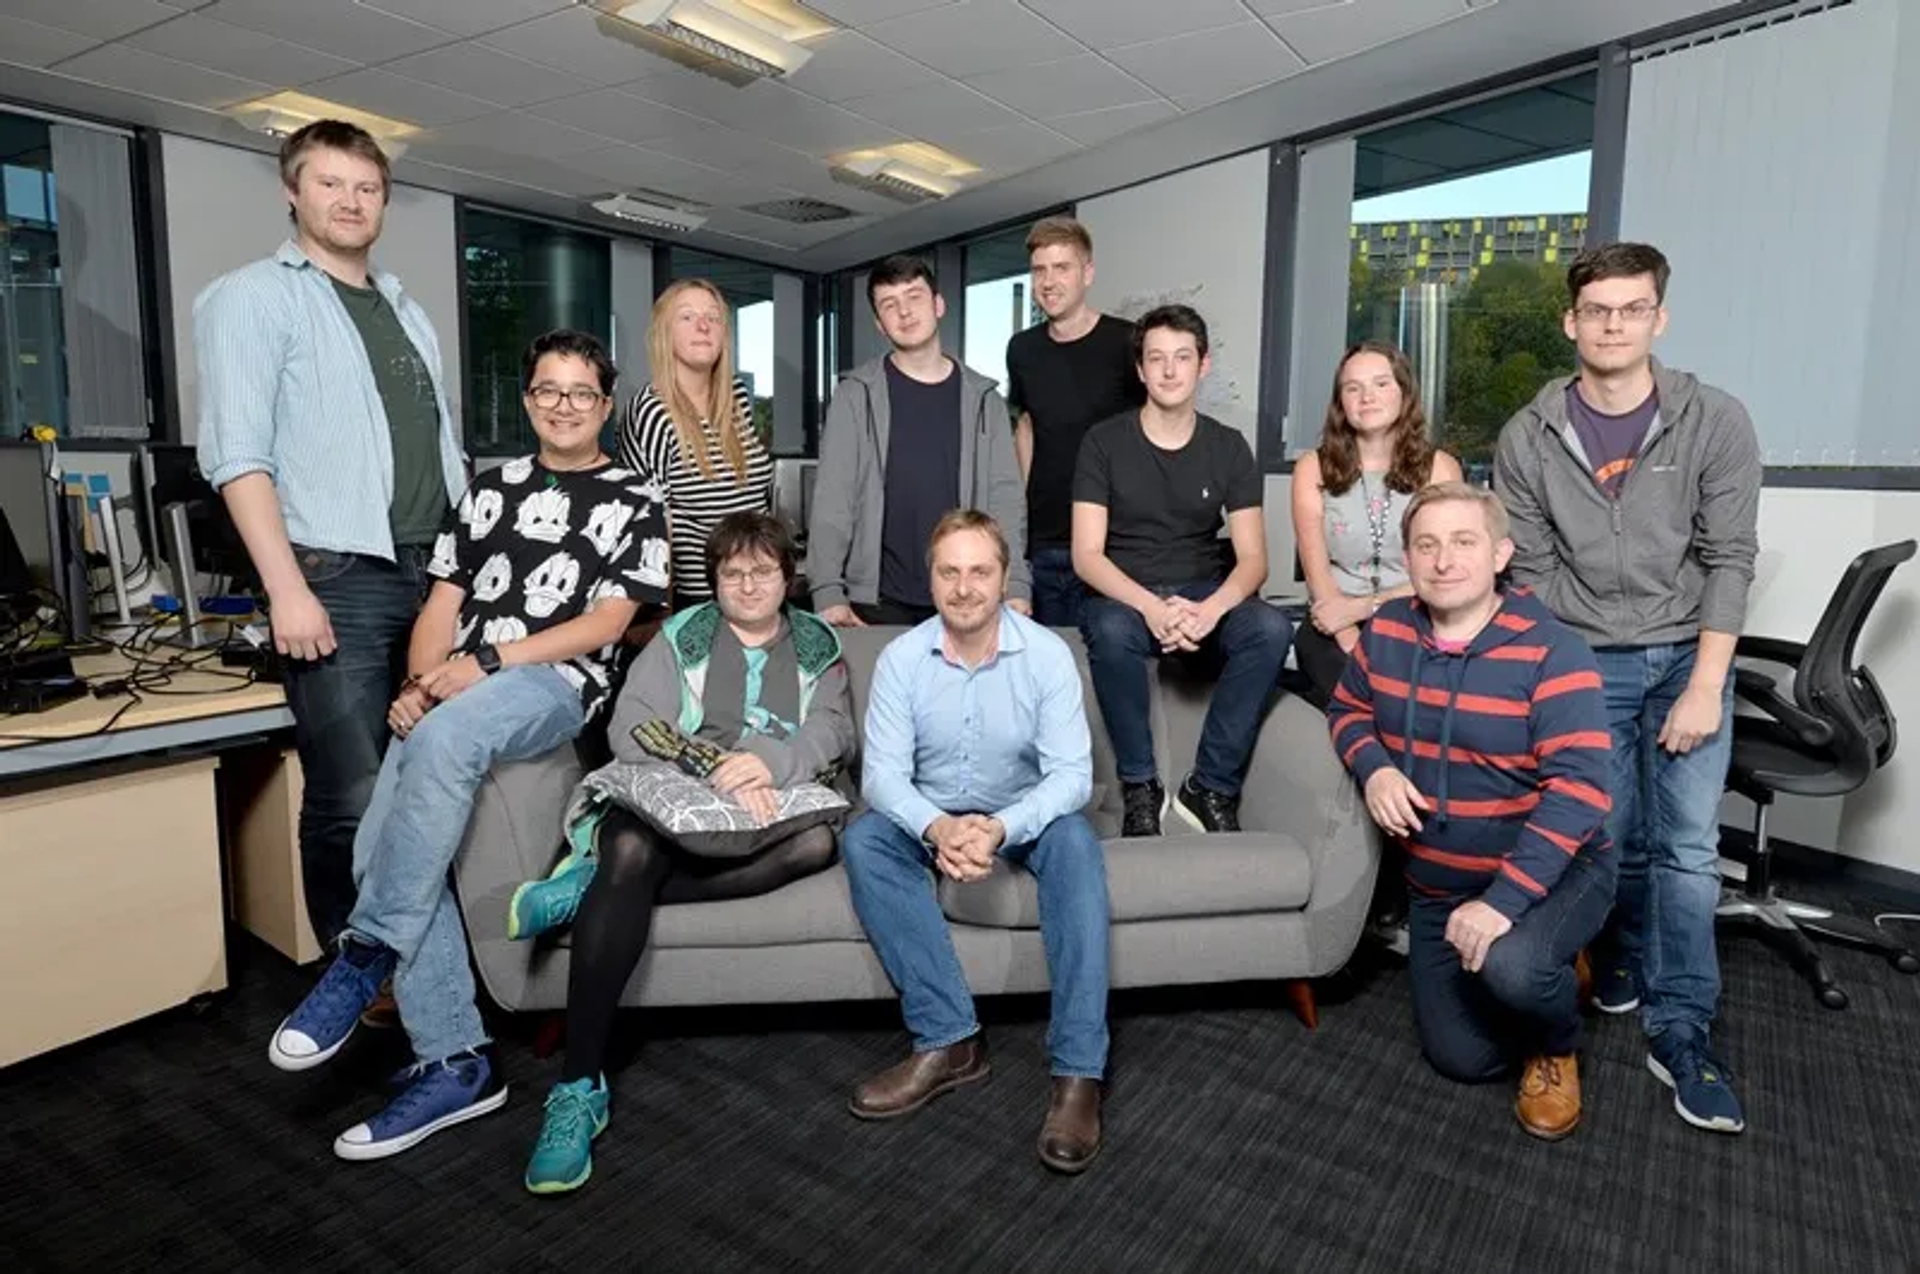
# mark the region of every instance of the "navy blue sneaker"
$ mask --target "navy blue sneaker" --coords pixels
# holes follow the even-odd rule
[[[1601,1013],[1612,1015],[1624,1015],[1637,1010],[1642,1002],[1637,979],[1632,970],[1622,964],[1601,963],[1595,966],[1593,972],[1593,991],[1590,1002]]]
[[[370,1119],[343,1132],[334,1143],[334,1153],[344,1160],[357,1161],[385,1158],[406,1151],[442,1129],[499,1109],[507,1100],[508,1090],[485,1051],[458,1055],[439,1062],[417,1064],[400,1073],[407,1085],[387,1107]]]
[[[1741,1106],[1730,1086],[1730,1072],[1708,1052],[1704,1041],[1688,1030],[1675,1027],[1650,1038],[1647,1065],[1652,1074],[1674,1091],[1674,1107],[1682,1119],[1695,1127],[1710,1131],[1734,1134],[1743,1131],[1745,1125]]]
[[[341,951],[306,998],[277,1028],[270,1042],[268,1056],[272,1065],[286,1071],[301,1071],[320,1065],[334,1056],[360,1023],[362,1013],[374,1002],[396,965],[396,953],[383,945],[348,936],[342,943]]]

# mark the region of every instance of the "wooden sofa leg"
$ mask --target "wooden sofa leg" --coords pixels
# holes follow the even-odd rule
[[[565,1015],[563,1011],[555,1011],[546,1015],[537,1029],[532,1046],[534,1056],[542,1060],[547,1059],[560,1050],[565,1041]]]
[[[1294,1013],[1308,1030],[1316,1030],[1318,1025],[1317,1007],[1311,982],[1306,979],[1296,979],[1286,982],[1287,996]]]

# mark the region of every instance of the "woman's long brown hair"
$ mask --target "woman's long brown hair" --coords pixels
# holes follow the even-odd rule
[[[1361,469],[1357,434],[1342,406],[1340,387],[1348,363],[1365,352],[1380,355],[1387,361],[1402,395],[1402,410],[1391,431],[1394,438],[1393,457],[1386,481],[1389,488],[1411,494],[1427,484],[1436,450],[1428,436],[1427,422],[1410,362],[1398,347],[1369,339],[1350,346],[1337,365],[1318,450],[1322,489],[1335,496],[1343,493],[1359,480]]]
[[[719,353],[709,373],[707,416],[713,423],[724,459],[737,481],[745,481],[748,465],[743,438],[746,422],[740,420],[733,389],[734,376],[731,334],[727,302],[717,286],[704,278],[687,278],[672,283],[655,302],[651,315],[648,342],[654,392],[667,407],[679,444],[681,455],[697,466],[703,477],[711,480],[715,474],[701,413],[680,385],[675,369],[672,336],[674,307],[683,292],[696,289],[711,295],[722,316],[719,326]]]

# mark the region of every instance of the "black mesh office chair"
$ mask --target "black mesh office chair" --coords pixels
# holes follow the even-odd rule
[[[1866,620],[1894,570],[1916,554],[1916,542],[1911,539],[1862,552],[1848,567],[1807,643],[1741,636],[1736,655],[1793,668],[1790,700],[1772,675],[1750,667],[1736,667],[1736,696],[1767,715],[1736,715],[1728,787],[1756,803],[1754,855],[1742,888],[1723,890],[1718,916],[1753,925],[1761,937],[1804,972],[1827,1008],[1844,1009],[1848,998],[1812,945],[1809,935],[1838,940],[1883,952],[1902,973],[1920,972],[1920,960],[1901,940],[1869,921],[1780,897],[1773,888],[1766,816],[1776,793],[1838,797],[1861,787],[1895,752],[1896,727],[1892,712],[1871,671],[1854,663],[1855,645]]]

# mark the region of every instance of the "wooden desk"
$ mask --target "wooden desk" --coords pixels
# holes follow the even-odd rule
[[[0,735],[34,737],[0,742],[0,893],[18,903],[8,939],[0,944],[0,1067],[177,1005],[226,985],[218,759],[212,750],[270,736],[293,722],[278,684],[246,684],[205,671],[175,674],[166,694],[148,694],[129,707],[125,696],[80,699],[42,714],[0,716]],[[118,654],[76,658],[76,672],[98,680],[124,675],[130,663]]]

